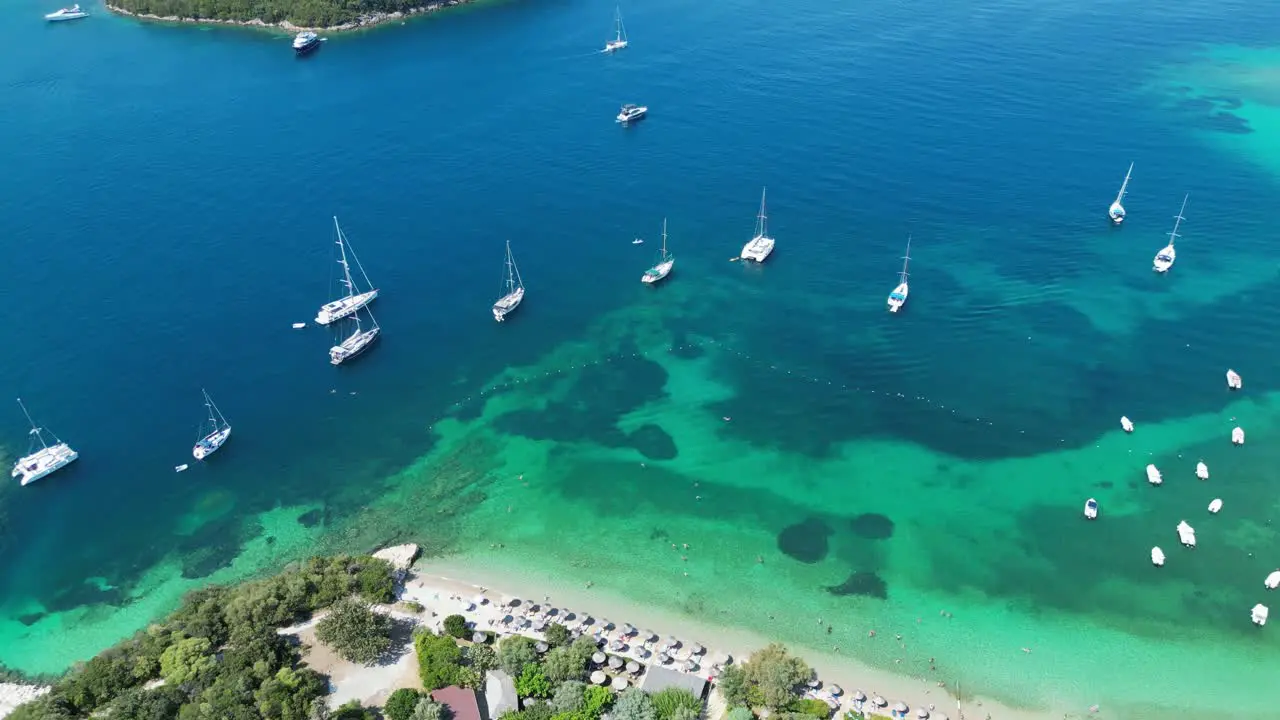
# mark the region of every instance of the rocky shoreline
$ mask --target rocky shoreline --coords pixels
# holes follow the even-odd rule
[[[185,23],[203,25],[225,25],[266,29],[276,29],[292,32],[308,30],[316,32],[342,32],[366,29],[416,15],[427,14],[458,5],[469,3],[475,0],[435,0],[405,12],[383,13],[379,12],[361,16],[354,21],[335,26],[323,27],[308,27],[295,25],[287,20],[276,23],[269,23],[260,19],[240,20],[231,20],[200,18],[191,18],[176,16],[160,16],[148,13],[136,13],[106,2],[106,8],[114,13],[142,20],[169,23]]]

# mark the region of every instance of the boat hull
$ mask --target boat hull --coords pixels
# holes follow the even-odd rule
[[[887,300],[887,307],[890,312],[898,312],[905,304],[909,295],[909,287],[904,283],[896,287],[891,293]]]
[[[379,296],[377,288],[337,301],[328,303],[321,308],[315,319],[316,324],[327,325],[351,315],[367,305]]]
[[[319,48],[322,43],[318,38],[316,40],[300,46],[294,45],[294,51],[296,56],[300,57],[308,55],[312,53]]]
[[[229,426],[210,434],[200,440],[193,448],[193,457],[198,460],[203,460],[218,450],[225,444],[231,433],[231,429]]]
[[[494,317],[497,322],[503,322],[506,316],[512,312],[521,304],[525,290],[521,288],[504,297],[494,304],[492,310]]]
[[[78,459],[78,453],[63,443],[20,459],[15,465],[11,473],[12,477],[21,477],[20,485],[25,486],[35,482],[63,468]]]
[[[615,52],[619,50],[624,49],[628,46],[628,41],[615,41],[607,43],[603,51],[603,52],[610,53]]]
[[[743,248],[740,254],[741,259],[758,263],[762,263],[770,256],[774,249],[775,243],[773,238],[758,236],[747,243]]]
[[[374,328],[359,333],[348,338],[339,345],[332,347],[330,351],[331,364],[336,366],[348,361],[364,353],[380,334],[380,328]]]
[[[647,107],[641,107],[631,112],[620,112],[616,118],[616,122],[626,125],[630,123],[639,121],[647,116]]]
[[[1108,217],[1113,224],[1119,225],[1125,220],[1125,209],[1118,203],[1113,203],[1108,210]]]
[[[73,20],[82,19],[88,17],[88,13],[80,13],[57,15],[46,15],[45,19],[50,22],[63,22]]]
[[[663,263],[653,267],[642,276],[642,282],[646,284],[654,284],[666,278],[670,273],[673,268],[673,261],[669,262]]]

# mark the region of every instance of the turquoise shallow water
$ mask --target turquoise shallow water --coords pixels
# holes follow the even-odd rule
[[[1147,9],[1096,3],[766,4],[746,1],[695,7],[663,2],[623,9],[634,46],[615,56],[599,55],[613,8],[595,3],[486,3],[375,32],[332,37],[314,57],[295,62],[283,37],[234,30],[144,25],[99,12],[85,22],[46,27],[30,4],[0,6],[5,112],[0,114],[0,229],[16,271],[0,287],[11,350],[0,365],[2,384],[83,454],[78,465],[34,486],[0,490],[0,663],[55,672],[141,627],[191,586],[269,571],[298,556],[408,539],[487,562],[532,566],[818,648],[835,641],[886,668],[938,656],[941,675],[1015,704],[1080,710],[1097,701],[1115,718],[1222,707],[1242,717],[1269,717],[1280,639],[1246,621],[1277,558],[1274,368],[1277,295],[1268,216],[1280,171],[1279,56],[1261,33],[1277,12],[1230,2]],[[375,310],[386,336],[360,363],[334,370],[323,329],[289,330],[325,299],[332,214],[337,214],[382,293]],[[175,476],[196,434],[205,386],[237,429],[214,460]],[[750,234],[762,184],[779,250],[764,268],[726,262]],[[508,324],[492,323],[505,240],[510,238],[530,295]],[[1191,192],[1176,269],[1163,278],[1148,269],[1184,193]],[[907,234],[913,237],[912,300],[900,317],[883,311]],[[665,287],[640,286],[665,216],[678,265]],[[1136,163],[1124,228],[1110,228],[1102,217],[1130,160]],[[626,131],[611,122],[620,102],[648,103],[653,116]],[[868,628],[911,635],[909,656],[865,641]],[[1200,548],[1183,552],[1172,530],[1184,518],[1200,530]],[[4,453],[23,452],[21,416],[14,407]],[[1078,511],[1090,495],[1103,502],[1103,520],[1086,526]],[[1141,470],[1150,461],[1165,469],[1166,485],[1148,488]],[[1245,375],[1243,394],[1224,390],[1227,366]],[[1158,573],[1146,559],[1156,543],[1171,556]],[[1226,442],[1237,422],[1250,432],[1244,449]],[[1209,462],[1211,481],[1194,480],[1195,459]],[[1139,423],[1133,436],[1118,433],[1122,413]],[[830,638],[813,617],[838,618]]]

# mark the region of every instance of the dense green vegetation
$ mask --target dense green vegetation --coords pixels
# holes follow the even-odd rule
[[[454,614],[446,617],[443,622],[443,628],[446,634],[458,639],[465,639],[470,637],[471,633],[467,623],[466,618],[461,615]]]
[[[368,557],[314,558],[275,577],[231,587],[215,586],[190,593],[173,614],[73,669],[56,682],[48,695],[16,709],[10,720],[61,720],[96,715],[143,720],[309,720],[322,716],[327,680],[312,670],[299,666],[299,651],[275,629],[303,619],[315,611],[358,593],[367,603],[392,601],[394,586],[390,564]],[[366,709],[341,709],[326,717],[362,720]],[[158,679],[164,683],[146,690],[144,686]]]
[[[745,665],[734,665],[727,667],[718,679],[718,685],[728,704],[732,707],[738,706],[767,709],[773,713],[771,717],[788,714],[797,701],[797,689],[812,676],[812,669],[801,659],[790,655],[783,645],[773,644],[753,653]],[[799,714],[811,717],[802,710]]]
[[[331,647],[346,660],[370,665],[390,649],[391,641],[392,619],[386,615],[374,612],[369,604],[353,598],[345,598],[338,601],[318,624],[316,630],[317,639]]]
[[[202,20],[243,21],[258,19],[271,24],[287,22],[304,27],[332,27],[357,21],[362,17],[378,13],[407,12],[411,9],[427,5],[430,0],[110,0],[112,5],[132,13]]]

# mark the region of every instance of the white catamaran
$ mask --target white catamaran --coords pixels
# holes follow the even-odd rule
[[[1177,231],[1181,222],[1185,220],[1183,216],[1187,199],[1190,195],[1186,195],[1183,200],[1182,206],[1178,214],[1175,218],[1175,225],[1173,229],[1170,233],[1170,241],[1168,245],[1157,253],[1153,262],[1153,267],[1154,271],[1161,273],[1167,272],[1175,262],[1176,258],[1175,241],[1179,236]]]
[[[890,312],[897,312],[907,301],[909,289],[907,280],[908,276],[909,251],[911,238],[909,238],[904,258],[904,265],[900,275],[900,282],[888,296],[887,305]]]
[[[207,409],[209,414],[208,418],[210,430],[207,434],[203,434],[193,447],[193,455],[195,459],[202,460],[220,449],[230,436],[232,428],[231,427],[206,391],[202,389]],[[203,422],[200,429],[201,434],[206,431]]]
[[[378,296],[378,290],[373,287],[348,240],[341,230],[336,217],[334,218],[339,256],[338,261],[343,270],[343,278],[339,281],[346,292],[343,296],[322,306],[315,320],[318,324],[326,325],[350,315],[371,302]],[[366,291],[360,291],[353,280],[347,254],[355,263],[368,288]]]
[[[620,7],[615,8],[615,39],[611,40],[607,42],[603,52],[610,53],[626,48],[628,46],[628,42],[626,33],[621,16]]]
[[[506,244],[506,261],[505,265],[506,275],[503,286],[506,293],[493,305],[492,310],[495,320],[502,323],[506,315],[514,310],[521,302],[524,296],[525,290],[512,254],[509,240]]]
[[[78,457],[78,453],[51,432],[36,425],[19,397],[17,401],[31,426],[29,433],[33,438],[27,455],[18,460],[12,470],[11,477],[22,477],[20,485],[25,486],[38,480],[75,461]],[[43,432],[48,432],[56,442],[52,445],[47,444],[43,437]],[[38,442],[40,449],[34,448]]]
[[[380,335],[380,327],[366,306],[365,312],[369,314],[369,319],[373,326],[368,329],[363,329],[358,311],[351,316],[354,322],[354,331],[329,350],[331,364],[338,365],[361,354]]]
[[[1122,201],[1125,195],[1133,166],[1133,163],[1131,163],[1115,200],[1109,207],[1108,214],[1112,222],[1117,225],[1121,224],[1125,218],[1126,212],[1122,204]]]
[[[754,237],[743,247],[740,257],[744,260],[751,260],[762,264],[773,250],[775,245],[775,240],[768,236],[765,194],[765,189],[762,189],[761,203]]]
[[[666,246],[667,236],[667,221],[664,217],[662,236],[662,245],[659,257],[658,262],[644,273],[642,277],[642,282],[648,284],[653,284],[666,278],[672,270],[674,263],[674,256],[668,253]]]

